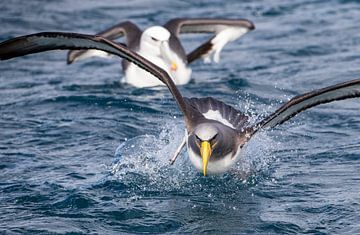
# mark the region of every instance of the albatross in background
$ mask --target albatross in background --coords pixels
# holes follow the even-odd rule
[[[206,62],[210,62],[212,57],[213,61],[219,62],[221,51],[226,44],[237,39],[251,30],[255,28],[253,23],[245,19],[212,19],[190,18],[178,18],[168,21],[164,26],[153,26],[148,28],[143,32],[133,23],[129,21],[122,22],[104,31],[97,34],[110,40],[115,40],[124,36],[126,46],[166,71],[177,85],[187,84],[191,77],[191,69],[187,65],[200,58],[204,58]],[[130,84],[136,87],[148,87],[161,85],[165,85],[156,78],[128,61],[124,60],[122,64],[124,75],[123,82]],[[179,39],[180,34],[189,34],[190,33],[209,33],[214,34],[214,36],[187,55]],[[68,52],[67,64],[94,56],[107,57],[111,54],[102,51],[96,50],[73,50]]]
[[[145,71],[149,72],[167,86],[184,116],[186,135],[172,159],[172,163],[186,144],[190,160],[195,168],[207,175],[207,173],[221,173],[226,171],[238,161],[241,150],[256,132],[263,130],[276,127],[301,112],[312,107],[334,101],[360,97],[360,79],[345,82],[296,96],[273,113],[261,121],[253,125],[248,122],[248,118],[245,114],[226,104],[212,97],[204,98],[186,98],[182,96],[168,73],[163,69],[126,47],[100,36],[55,32],[48,32],[19,37],[0,43],[0,59],[4,60],[29,54],[58,49],[96,49],[119,56],[135,64]]]

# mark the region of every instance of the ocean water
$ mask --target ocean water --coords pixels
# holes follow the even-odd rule
[[[258,134],[246,146],[241,161],[225,175],[205,177],[193,169],[185,150],[173,167],[168,165],[168,160],[176,149],[184,133],[183,118],[166,88],[138,89],[119,83],[122,76],[119,58],[105,59],[92,59],[67,66],[65,51],[55,51],[0,62],[0,234],[265,234],[360,234],[360,99],[342,101],[316,107],[301,114],[276,129]],[[360,2],[351,0],[237,1],[165,1],[161,0],[107,1],[27,1],[13,0],[0,2],[0,40],[41,31],[61,31],[95,33],[124,20],[131,20],[143,28],[164,23],[173,17],[211,17],[246,18],[255,22],[256,28],[241,39],[226,45],[219,64],[204,64],[202,60],[192,64],[192,82],[179,88],[184,96],[213,96],[251,115],[254,122],[269,114],[293,96],[315,89],[360,77]],[[188,52],[207,37],[201,36],[184,36],[183,40]]]

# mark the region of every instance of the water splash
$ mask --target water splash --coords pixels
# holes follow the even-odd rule
[[[154,189],[171,190],[182,187],[185,179],[194,177],[196,173],[191,167],[184,153],[179,156],[176,163],[172,166],[169,164],[169,160],[177,147],[180,143],[184,135],[183,124],[177,121],[169,121],[164,124],[159,135],[143,135],[127,140],[118,147],[115,153],[115,162],[111,167],[111,171],[114,177],[123,182],[131,182],[138,181],[139,185],[142,185],[145,190],[149,189],[154,190]]]
[[[152,135],[143,135],[130,139],[119,145],[115,153],[115,162],[109,167],[113,177],[130,187],[135,186],[143,191],[153,191],[170,192],[176,190],[182,190],[183,193],[189,193],[193,190],[206,190],[206,188],[220,184],[234,190],[234,188],[244,187],[244,185],[254,185],[258,179],[274,159],[271,154],[273,150],[277,148],[277,142],[275,141],[265,133],[258,133],[246,146],[239,162],[228,172],[222,175],[203,177],[190,163],[186,150],[183,151],[173,166],[169,165],[169,160],[182,140],[184,133],[183,124],[178,121],[170,120],[163,125],[158,136]]]

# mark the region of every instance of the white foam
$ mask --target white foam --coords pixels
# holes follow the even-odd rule
[[[148,189],[152,191],[157,190],[161,191],[168,190],[172,190],[182,188],[187,184],[191,183],[191,180],[198,174],[194,170],[188,159],[186,151],[182,151],[179,156],[174,165],[170,165],[169,161],[184,136],[184,129],[183,124],[178,121],[171,120],[163,123],[161,131],[158,135],[142,135],[127,140],[119,145],[115,153],[115,160],[113,164],[109,166],[109,170],[114,178],[126,184],[134,184],[146,191]]]

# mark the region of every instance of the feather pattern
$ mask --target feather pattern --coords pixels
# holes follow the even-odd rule
[[[211,97],[204,98],[184,98],[186,103],[190,105],[195,109],[205,116],[205,118],[216,120],[237,130],[241,130],[245,127],[249,125],[248,121],[248,117],[243,113],[237,110],[231,106]],[[217,114],[220,117],[216,117]]]

